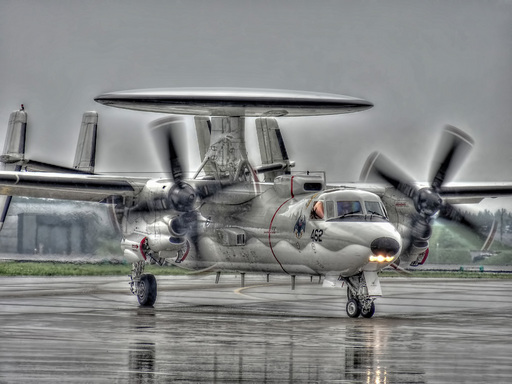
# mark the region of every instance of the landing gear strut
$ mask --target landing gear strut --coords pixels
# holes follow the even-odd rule
[[[364,273],[342,279],[347,283],[347,295],[348,301],[346,305],[346,311],[348,316],[352,318],[358,318],[360,315],[365,318],[371,318],[375,312],[375,304],[374,302],[375,298],[369,296]]]
[[[137,296],[138,301],[141,307],[152,307],[156,301],[157,293],[157,283],[154,275],[150,274],[143,274],[144,271],[145,261],[140,261],[133,263],[132,268],[130,287],[132,293]]]

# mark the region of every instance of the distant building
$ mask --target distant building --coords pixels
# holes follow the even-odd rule
[[[119,241],[120,237],[116,232],[110,218],[108,207],[101,204],[49,199],[14,198],[3,228],[0,232],[0,253],[37,254],[58,254],[62,255],[77,254],[94,254],[103,243]]]

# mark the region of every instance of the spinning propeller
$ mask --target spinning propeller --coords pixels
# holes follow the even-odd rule
[[[199,217],[196,208],[196,203],[199,197],[205,197],[204,192],[198,190],[183,180],[183,170],[178,152],[175,145],[177,132],[184,129],[184,121],[181,117],[172,116],[167,118],[161,119],[156,121],[151,124],[151,130],[157,146],[157,151],[162,160],[165,171],[174,182],[164,199],[165,200],[161,207],[166,210],[171,209],[180,213],[169,221],[169,229],[171,234],[179,238],[189,235],[195,244],[197,238]]]
[[[196,245],[199,229],[200,214],[198,210],[199,201],[212,197],[223,189],[236,183],[236,181],[206,180],[196,180],[192,183],[185,181],[180,153],[180,149],[187,145],[178,134],[186,129],[184,119],[177,116],[170,116],[153,122],[150,126],[157,149],[157,153],[162,160],[164,171],[173,182],[170,188],[162,195],[157,193],[155,197],[160,203],[151,204],[151,211],[172,210],[179,213],[167,221],[170,232],[177,240],[183,241],[186,236]]]
[[[457,128],[448,125],[444,130],[433,161],[431,167],[429,187],[419,187],[416,182],[396,165],[383,155],[377,152],[372,153],[365,164],[361,176],[363,180],[374,175],[385,181],[406,197],[413,201],[416,212],[412,218],[409,236],[410,245],[423,246],[432,234],[431,223],[432,219],[437,213],[439,218],[442,218],[457,222],[476,232],[476,227],[464,217],[464,214],[452,205],[443,200],[443,184],[452,177],[462,164],[474,143],[471,137]]]

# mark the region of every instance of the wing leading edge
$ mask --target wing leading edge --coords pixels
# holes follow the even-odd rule
[[[147,179],[100,175],[85,175],[54,173],[4,171],[0,173],[0,194],[12,196],[25,196],[29,197],[62,199],[97,202],[101,202],[111,196],[133,197],[137,195],[142,189],[146,183]]]
[[[440,188],[439,195],[444,199],[454,204],[462,203],[471,203],[472,201],[477,202],[485,198],[494,198],[512,196],[512,183],[508,182],[489,182],[485,183],[476,183],[469,185],[465,185],[461,184],[457,185],[447,185]]]

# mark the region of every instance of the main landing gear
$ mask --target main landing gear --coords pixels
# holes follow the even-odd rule
[[[154,275],[150,274],[143,274],[144,271],[145,261],[140,261],[133,263],[132,268],[130,287],[132,293],[137,296],[138,301],[141,307],[152,307],[156,301],[157,293],[157,283]]]
[[[354,318],[361,316],[365,318],[372,318],[375,312],[375,308],[374,297],[370,297],[368,293],[368,289],[364,275],[362,273],[355,276],[344,278],[344,280],[347,284],[347,295],[348,301],[346,305],[346,312],[349,317]]]

